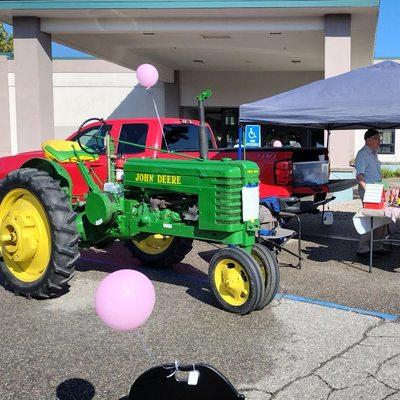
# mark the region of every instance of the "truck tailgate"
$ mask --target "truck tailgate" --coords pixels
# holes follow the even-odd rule
[[[330,193],[342,191],[353,187],[357,185],[357,180],[355,179],[348,179],[344,180],[330,180],[328,184],[326,185],[328,188],[328,192]]]

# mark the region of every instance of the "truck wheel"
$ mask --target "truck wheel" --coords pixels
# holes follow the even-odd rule
[[[251,312],[257,307],[264,295],[264,281],[259,267],[256,261],[250,254],[239,248],[225,248],[216,252],[210,261],[209,272],[209,277],[211,288],[221,306],[226,310],[233,313],[242,314],[246,314]]]
[[[56,181],[51,178],[46,172],[28,168],[23,168],[12,172],[0,183],[0,279],[8,290],[29,298],[47,298],[53,296],[62,289],[74,274],[74,266],[79,256],[78,244],[79,238],[74,220],[76,214],[72,212],[68,196]]]
[[[135,258],[139,259],[142,263],[150,266],[154,266],[158,267],[163,266],[170,266],[175,265],[182,261],[192,248],[193,239],[190,239],[173,236],[166,236],[158,234],[148,236],[146,239],[139,241],[129,240],[125,243]]]
[[[252,254],[255,259],[256,260],[262,274],[264,283],[264,296],[256,308],[257,310],[261,310],[271,302],[275,296],[279,288],[280,276],[279,268],[277,262],[275,254],[270,250],[264,246],[257,243],[252,247]]]

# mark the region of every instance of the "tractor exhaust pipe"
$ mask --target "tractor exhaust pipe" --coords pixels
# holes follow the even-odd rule
[[[203,101],[199,101],[199,118],[200,122],[199,127],[199,144],[200,156],[203,160],[208,158],[208,143],[206,131],[205,118],[204,103]]]
[[[204,102],[207,98],[211,96],[211,90],[208,89],[195,98],[198,100],[199,114],[199,118],[200,122],[199,127],[199,146],[200,158],[204,159],[208,159],[208,139],[206,130],[205,115],[204,106]]]

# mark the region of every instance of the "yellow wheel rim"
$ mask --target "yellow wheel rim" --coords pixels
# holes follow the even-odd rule
[[[7,268],[13,276],[19,280],[27,283],[36,281],[41,278],[44,274],[50,261],[51,253],[51,233],[47,215],[39,200],[29,191],[25,189],[19,188],[12,190],[5,196],[0,205],[0,242],[1,254]]]
[[[174,236],[165,236],[158,234],[152,235],[145,239],[141,241],[133,241],[134,244],[141,250],[147,254],[154,255],[160,254],[166,250],[171,244],[173,240]]]
[[[249,278],[247,274],[240,263],[231,259],[223,259],[217,263],[214,273],[214,282],[219,294],[225,302],[233,306],[240,306],[246,303],[250,294],[250,287]]]

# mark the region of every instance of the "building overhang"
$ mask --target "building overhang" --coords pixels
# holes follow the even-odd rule
[[[144,0],[146,1],[124,0],[115,1],[99,0],[16,0],[11,1],[3,0],[0,4],[1,9],[25,10],[38,9],[56,10],[65,9],[197,9],[220,8],[307,8],[330,7],[379,7],[379,0],[316,0],[312,1],[306,0],[247,0],[237,1],[218,0],[186,1],[182,0],[168,1],[164,0],[160,1]]]
[[[0,20],[11,23],[14,17],[37,17],[41,19],[41,30],[52,35],[53,40],[126,67],[135,69],[139,65],[146,62],[154,64],[159,70],[161,79],[167,82],[173,82],[175,70],[192,71],[324,71],[324,18],[326,14],[352,14],[352,68],[372,63],[379,1],[375,0],[267,1],[101,1],[44,1],[0,1]]]

